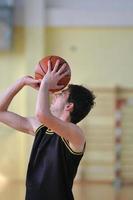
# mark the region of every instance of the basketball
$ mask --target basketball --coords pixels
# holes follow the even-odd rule
[[[48,69],[48,62],[50,59],[51,65],[51,66],[52,71],[54,67],[57,60],[61,61],[60,62],[59,65],[58,70],[61,68],[64,63],[66,63],[66,66],[64,72],[63,70],[63,74],[69,67],[70,73],[70,74],[66,75],[61,79],[59,80],[58,85],[64,85],[64,87],[60,89],[52,89],[49,91],[54,92],[61,90],[65,87],[66,87],[70,80],[71,79],[71,72],[69,64],[62,58],[58,56],[52,55],[54,56],[48,56],[44,58],[41,59],[38,63],[35,68],[35,79],[42,79],[45,75]]]

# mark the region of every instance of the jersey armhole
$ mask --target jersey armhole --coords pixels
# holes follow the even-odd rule
[[[35,136],[43,126],[44,128],[45,126],[46,125],[42,124],[35,130]]]
[[[69,141],[67,141],[62,137],[61,136],[62,140],[67,148],[70,152],[71,153],[74,155],[83,155],[85,151],[86,143],[85,141],[83,149],[81,152],[75,152],[70,146],[68,142]]]

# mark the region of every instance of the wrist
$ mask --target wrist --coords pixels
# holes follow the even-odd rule
[[[27,84],[26,83],[25,77],[23,77],[17,80],[17,81],[20,86],[23,87]]]
[[[42,81],[41,84],[41,88],[45,88],[45,90],[48,89],[48,91],[50,86],[49,82],[45,81]]]

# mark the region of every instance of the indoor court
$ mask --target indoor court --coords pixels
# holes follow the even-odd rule
[[[25,75],[35,76],[35,67],[42,58],[51,55],[56,55],[65,59],[68,63],[71,69],[71,78],[70,83],[83,85],[93,91],[96,97],[94,107],[87,117],[78,124],[84,132],[86,140],[86,147],[84,155],[78,168],[73,187],[74,200],[133,200],[133,0],[127,0],[116,1],[108,0],[95,0],[91,1],[87,0],[26,0],[0,0],[0,105],[0,117],[2,112],[1,105],[3,92],[19,78]],[[0,200],[25,200],[25,182],[28,163],[34,139],[34,136],[22,133],[11,128],[0,122]],[[23,116],[33,116],[35,113],[35,107],[37,96],[37,92],[29,87],[24,87],[15,97],[12,102],[9,110]],[[52,191],[52,185],[50,190]]]

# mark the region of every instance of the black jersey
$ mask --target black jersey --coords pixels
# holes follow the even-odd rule
[[[36,130],[36,134],[32,150],[28,167],[26,183],[26,200],[74,200],[72,192],[72,187],[74,178],[76,174],[79,163],[83,155],[83,152],[79,153],[74,152],[69,146],[68,142],[63,138],[59,136],[44,126],[42,125]]]

